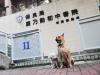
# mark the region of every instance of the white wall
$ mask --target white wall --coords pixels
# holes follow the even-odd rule
[[[24,31],[37,28],[37,26],[35,26],[31,25],[31,26],[26,28],[25,23],[26,20],[25,17],[26,14],[31,14],[31,19],[32,17],[32,13],[34,12],[39,13],[40,10],[44,10],[46,14],[43,16],[41,16],[46,18],[48,15],[55,15],[57,12],[62,14],[63,11],[69,11],[70,14],[68,18],[71,18],[72,16],[70,10],[74,9],[78,9],[80,18],[83,18],[93,16],[97,14],[99,14],[99,12],[96,2],[96,0],[87,0],[89,1],[85,0],[74,0],[76,1],[72,0],[74,1],[70,0],[62,0],[64,1],[60,0],[56,0],[59,2],[54,1],[54,3],[46,4],[41,6],[35,7],[34,7],[31,9],[27,9],[24,11],[16,13],[17,14],[10,15],[3,17],[0,18],[0,30],[11,33],[15,33],[20,31]],[[23,20],[22,23],[17,23],[17,22],[16,18],[19,16],[23,16]],[[46,23],[42,25],[40,24],[37,25],[40,26],[40,25],[44,27],[43,25],[45,25],[49,24],[49,25],[52,23],[46,22]],[[40,17],[38,15],[37,19],[39,20]],[[60,19],[64,19],[62,16]],[[52,21],[54,22],[57,20]],[[32,19],[31,20],[32,22]]]
[[[100,32],[100,20],[98,20],[96,21],[89,22],[87,23],[81,24],[82,32],[83,32],[84,44],[85,45],[84,49],[98,48],[100,48],[100,34],[99,36]]]

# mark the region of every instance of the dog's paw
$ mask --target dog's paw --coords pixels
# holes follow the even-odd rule
[[[71,63],[69,67],[72,68],[72,67]]]

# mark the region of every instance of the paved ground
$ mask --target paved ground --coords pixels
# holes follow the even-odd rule
[[[94,62],[92,63],[88,63],[77,65],[73,68],[75,69],[69,69],[65,68],[61,69],[53,69],[49,67],[51,66],[39,67],[35,67],[21,68],[6,70],[0,70],[0,75],[100,75],[100,62]]]

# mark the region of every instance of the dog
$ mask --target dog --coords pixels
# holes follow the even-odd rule
[[[50,53],[49,57],[51,61],[51,67],[54,68],[60,68],[60,66],[57,55],[54,53]]]
[[[70,68],[74,66],[74,62],[71,56],[70,50],[67,48],[65,48],[65,45],[64,34],[61,35],[56,37],[55,41],[58,43],[58,48],[59,52],[58,52],[61,64],[61,68],[65,67]]]

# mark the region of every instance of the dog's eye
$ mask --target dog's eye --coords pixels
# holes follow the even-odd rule
[[[60,38],[60,36],[57,37]]]

